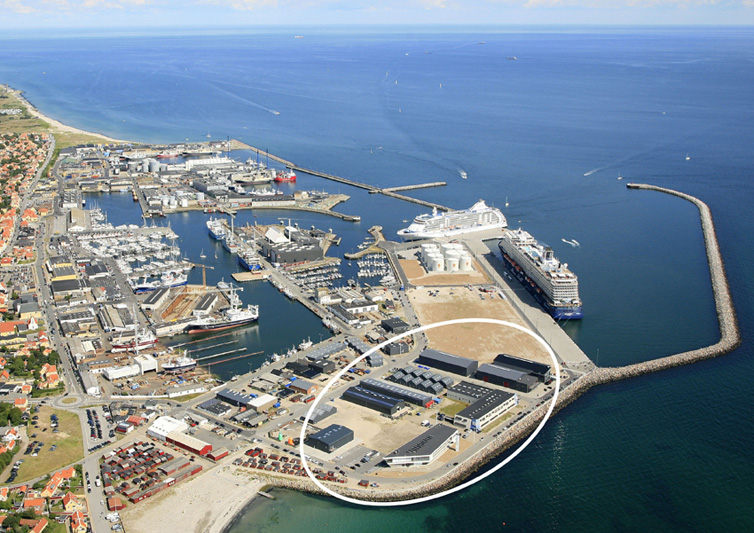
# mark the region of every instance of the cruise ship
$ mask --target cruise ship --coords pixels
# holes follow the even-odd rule
[[[208,230],[209,235],[213,238],[217,240],[222,240],[225,235],[225,228],[220,219],[210,218],[206,223]]]
[[[507,227],[507,221],[499,209],[487,206],[482,199],[469,208],[464,210],[449,211],[444,213],[439,213],[435,208],[431,214],[423,214],[416,217],[408,228],[401,229],[397,233],[403,240],[408,241],[422,239],[444,237],[450,237],[483,230],[500,229]]]
[[[579,319],[583,317],[582,303],[579,297],[577,276],[568,269],[568,265],[558,260],[550,247],[540,243],[525,231],[520,229],[513,231],[507,231],[498,244],[506,266],[554,319]]]
[[[190,323],[187,327],[187,333],[192,334],[228,329],[245,325],[252,323],[258,320],[259,314],[259,308],[255,305],[249,305],[242,307],[240,299],[236,293],[236,289],[231,289],[229,296],[230,302],[230,306],[222,311],[222,316],[218,318],[211,316],[200,318]]]

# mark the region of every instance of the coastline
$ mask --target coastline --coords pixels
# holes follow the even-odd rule
[[[678,192],[651,186],[635,186],[641,188],[672,194],[696,204],[700,211],[719,323],[722,338],[718,343],[704,348],[623,367],[609,368],[599,368],[585,379],[568,387],[556,406],[553,414],[570,403],[593,386],[620,380],[725,354],[736,348],[741,342],[732,301],[708,206],[698,199]],[[223,532],[247,506],[251,504],[262,486],[266,484],[310,492],[319,492],[308,479],[300,481],[269,479],[264,483],[255,479],[244,484],[249,490],[239,490],[240,483],[217,483],[215,491],[210,480],[222,478],[221,474],[231,469],[231,475],[239,476],[244,472],[224,465],[196,477],[202,479],[201,491],[213,497],[200,500],[205,502],[217,500],[229,505],[221,509],[205,509],[200,505],[187,506],[180,516],[180,520],[169,511],[176,509],[175,502],[194,502],[179,490],[190,485],[179,486],[165,500],[173,503],[164,506],[158,515],[165,522],[167,530],[180,527],[188,531],[193,526],[202,531]],[[544,415],[543,411],[527,417],[528,422],[492,446],[487,447],[476,457],[460,468],[429,484],[414,490],[420,494],[459,483],[497,455],[526,437]],[[112,142],[127,142],[67,126],[42,114],[16,90],[12,92],[26,106],[30,113],[63,132],[97,136]],[[404,499],[409,495],[404,492],[392,496]],[[158,525],[151,516],[150,528]],[[155,501],[155,508],[161,501]]]
[[[27,110],[31,115],[49,124],[51,133],[55,134],[60,133],[89,136],[90,137],[98,137],[109,143],[132,143],[132,141],[116,139],[103,134],[84,130],[71,126],[65,124],[40,112],[23,94],[23,91],[6,85],[8,92],[14,96]]]

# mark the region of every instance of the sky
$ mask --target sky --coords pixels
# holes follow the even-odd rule
[[[173,26],[179,27],[300,25],[433,24],[562,25],[754,25],[754,0],[0,0],[0,31],[10,33],[37,28],[141,28]]]

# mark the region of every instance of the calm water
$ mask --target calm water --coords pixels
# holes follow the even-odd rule
[[[754,288],[749,278],[753,254],[747,236],[754,229],[750,214],[754,105],[754,32],[747,30],[628,29],[552,31],[439,30],[408,33],[306,31],[305,39],[293,39],[291,32],[152,37],[140,36],[4,41],[0,53],[0,79],[20,89],[43,111],[67,123],[121,138],[166,142],[234,137],[309,167],[385,186],[445,180],[449,186],[414,192],[417,196],[459,209],[481,198],[504,209],[511,226],[520,225],[551,246],[579,274],[586,319],[563,327],[601,365],[625,364],[713,343],[718,335],[697,211],[680,199],[625,189],[626,181],[650,182],[700,196],[712,209],[744,336],[744,347],[719,359],[593,390],[551,421],[533,444],[505,469],[466,492],[431,504],[396,510],[366,510],[315,497],[285,493],[279,500],[254,502],[232,527],[233,533],[304,528],[308,531],[441,531],[478,529],[547,530],[726,530],[754,528],[750,442],[753,437],[749,392],[743,379],[754,371],[748,335],[754,312]],[[338,254],[355,248],[377,222],[392,234],[422,208],[304,175],[295,187],[348,193],[353,197],[338,209],[363,216],[358,225],[322,216],[277,212],[244,213],[236,223],[273,222],[284,215],[306,227],[332,228],[344,238]],[[260,324],[244,333],[246,346],[274,352],[325,333],[318,320],[265,284],[246,285],[242,299],[262,305]],[[214,261],[214,245],[205,234],[202,213],[169,217],[189,258],[197,259],[202,250]],[[98,197],[114,223],[139,220],[128,194]],[[227,278],[238,267],[219,247],[216,270],[207,272],[211,281]],[[577,239],[582,247],[573,249],[560,239]],[[247,368],[224,368],[228,374]]]

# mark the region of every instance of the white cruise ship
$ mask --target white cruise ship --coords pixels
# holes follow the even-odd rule
[[[484,230],[507,228],[507,221],[499,209],[487,206],[483,200],[480,200],[468,209],[439,213],[435,208],[431,214],[423,214],[416,217],[408,228],[401,229],[397,233],[401,238],[407,241],[430,238],[449,237]]]
[[[552,248],[540,243],[530,234],[522,229],[507,231],[498,244],[503,256],[504,264],[545,309],[556,319],[579,319],[583,317],[582,304],[579,295],[578,278],[568,267],[567,263],[561,263],[554,255]]]

